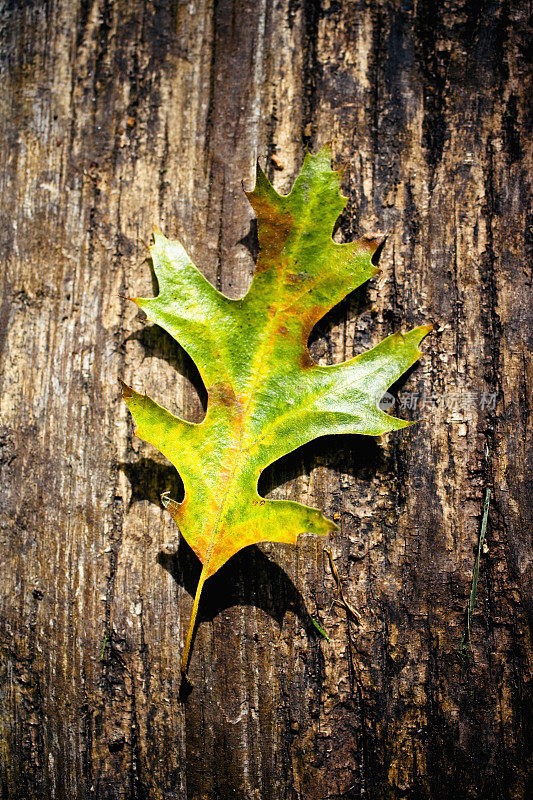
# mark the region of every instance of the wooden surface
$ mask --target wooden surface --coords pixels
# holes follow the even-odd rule
[[[1,385],[1,797],[10,799],[291,800],[526,798],[528,770],[527,729],[531,722],[531,483],[531,344],[532,318],[528,204],[528,5],[524,2],[369,2],[104,0],[2,2],[1,181],[2,298],[0,315]],[[132,436],[132,423],[119,395],[118,376],[194,420],[201,419],[205,393],[187,355],[162,331],[146,324],[121,296],[150,295],[152,284],[145,246],[154,223],[180,237],[206,276],[231,297],[247,290],[257,245],[252,215],[240,184],[251,185],[255,155],[263,156],[276,187],[287,191],[306,151],[330,141],[336,165],[345,164],[345,192],[350,198],[337,235],[343,241],[374,229],[388,232],[380,276],[332,312],[313,334],[312,355],[326,363],[343,360],[404,325],[434,321],[437,331],[425,341],[425,358],[397,388],[400,415],[423,422],[382,442],[358,437],[321,440],[286,458],[264,477],[262,490],[314,504],[339,521],[342,531],[327,542],[303,535],[298,547],[267,545],[243,551],[211,580],[191,662],[192,693],[180,698],[179,663],[198,567],[160,503],[160,492],[179,493],[179,479],[161,455]],[[471,651],[460,651],[486,487],[493,492],[471,631]],[[329,546],[349,603],[362,614],[359,626],[334,602],[336,586],[323,548]],[[332,641],[321,640],[310,618],[320,619]]]

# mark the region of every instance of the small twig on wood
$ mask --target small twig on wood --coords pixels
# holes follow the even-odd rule
[[[325,548],[324,551],[328,556],[331,571],[336,583],[337,598],[334,601],[333,605],[338,605],[344,608],[350,617],[358,623],[361,621],[361,616],[357,610],[347,602],[344,596],[342,584],[337,570],[334,563],[332,553],[330,548]]]

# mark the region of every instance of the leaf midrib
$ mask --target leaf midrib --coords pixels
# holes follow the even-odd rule
[[[238,469],[242,466],[243,459],[248,455],[248,450],[242,447],[244,435],[247,430],[247,424],[251,416],[250,409],[254,399],[258,384],[268,369],[252,369],[251,374],[254,378],[247,394],[249,399],[242,415],[238,438],[235,449],[230,451],[236,455],[233,467],[225,482],[218,512],[213,527],[202,569],[207,572],[219,531],[220,522],[226,507],[231,487]],[[263,356],[273,337],[273,332],[278,321],[279,314],[287,314],[287,309],[281,306],[280,300],[285,284],[286,272],[289,264],[293,263],[293,258],[289,257],[284,260],[286,265],[279,273],[278,286],[275,305],[276,311],[268,321],[265,336],[261,338],[261,343],[253,363],[263,365]],[[299,227],[301,238],[301,232],[310,220],[312,203],[306,207],[307,212]],[[308,293],[317,284],[316,280],[311,287],[307,287]],[[288,308],[292,307],[296,301],[292,301]],[[303,292],[300,297],[306,293]]]

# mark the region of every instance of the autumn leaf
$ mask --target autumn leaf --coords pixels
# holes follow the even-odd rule
[[[197,269],[180,243],[155,232],[150,251],[159,285],[158,297],[134,299],[152,322],[158,324],[179,342],[195,362],[209,394],[205,419],[198,425],[179,418],[148,397],[123,384],[123,396],[135,420],[137,436],[158,448],[178,470],[186,489],[182,503],[164,496],[164,501],[180,531],[203,565],[182,660],[182,672],[186,672],[199,600],[204,582],[241,548],[263,541],[294,543],[301,532],[325,534],[337,527],[318,510],[292,501],[263,499],[257,492],[258,480],[263,470],[279,458],[319,436],[330,434],[364,434],[374,436],[405,427],[408,423],[384,413],[377,404],[381,396],[420,356],[418,345],[432,327],[427,325],[387,337],[379,345],[339,365],[317,366],[307,350],[308,339],[314,325],[336,304],[378,271],[371,259],[381,240],[364,237],[352,243],[338,244],[332,240],[333,227],[347,200],[339,192],[341,173],[330,169],[330,151],[326,147],[315,155],[308,155],[289,195],[278,195],[258,165],[255,189],[246,194],[257,216],[260,251],[253,281],[245,297],[234,300],[218,292]]]

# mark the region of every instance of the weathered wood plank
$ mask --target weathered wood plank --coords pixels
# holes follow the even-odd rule
[[[521,2],[365,2],[108,0],[2,3],[2,173],[1,432],[1,652],[2,796],[8,798],[93,798],[321,800],[328,798],[524,798],[527,780],[526,737],[531,680],[531,341],[528,99],[527,6]],[[285,459],[263,479],[265,491],[310,502],[339,517],[342,531],[328,542],[348,599],[363,615],[358,627],[333,603],[335,585],[320,540],[303,536],[297,548],[265,544],[234,557],[208,588],[191,666],[194,690],[184,703],[179,694],[179,661],[198,566],[185,546],[169,556],[177,532],[158,500],[162,491],[180,492],[179,479],[161,456],[132,436],[132,425],[118,392],[119,375],[192,419],[200,419],[205,395],[190,359],[162,332],[145,324],[124,297],[151,293],[145,245],[153,224],[181,238],[202,270],[220,289],[236,297],[249,286],[256,244],[252,215],[240,185],[252,181],[255,155],[263,155],[274,184],[287,191],[307,148],[329,142],[344,173],[349,204],[336,236],[347,239],[376,228],[389,233],[378,278],[331,313],[311,337],[315,359],[340,362],[403,325],[435,321],[423,361],[399,388],[403,415],[424,418],[419,425],[380,443],[362,438],[326,439]],[[481,567],[470,657],[459,654],[486,486],[494,493]],[[318,617],[332,636],[329,645],[318,637],[309,616]]]

